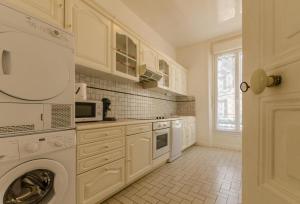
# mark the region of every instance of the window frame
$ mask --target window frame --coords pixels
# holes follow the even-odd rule
[[[215,53],[213,53],[213,78],[212,82],[213,92],[212,96],[213,112],[213,123],[214,131],[222,133],[233,133],[233,135],[238,135],[242,132],[242,128],[233,130],[229,130],[223,129],[218,128],[217,117],[217,107],[218,103],[217,98],[218,98],[217,79],[217,73],[218,57],[227,54],[235,54],[236,60],[236,64],[235,79],[240,79],[236,81],[235,92],[235,101],[237,101],[242,100],[242,96],[240,92],[239,86],[240,84],[239,83],[242,79],[242,67],[241,68],[239,67],[243,65],[240,59],[240,52],[242,55],[242,49],[240,48],[236,48],[238,49],[233,49]],[[235,112],[238,116],[238,120],[236,120],[236,127],[238,127],[242,121],[242,118],[240,108],[242,105],[242,103],[236,103],[235,108]]]

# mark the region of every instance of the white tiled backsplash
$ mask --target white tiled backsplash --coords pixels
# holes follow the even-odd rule
[[[87,96],[88,100],[96,100],[101,101],[102,98],[109,98],[111,101],[111,110],[108,114],[108,117],[115,117],[119,119],[132,118],[140,119],[151,118],[158,116],[162,116],[167,117],[175,115],[194,115],[195,111],[194,98],[188,97],[180,97],[180,98],[155,92],[149,89],[144,89],[137,83],[126,81],[121,81],[113,79],[107,79],[76,72],[76,82],[82,82],[86,83],[88,87],[87,92]]]

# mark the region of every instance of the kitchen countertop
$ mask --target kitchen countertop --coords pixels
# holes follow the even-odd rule
[[[76,123],[76,130],[83,130],[101,128],[112,127],[119,126],[123,126],[137,124],[149,123],[156,122],[167,121],[171,121],[175,120],[182,119],[181,117],[170,117],[172,118],[162,119],[153,119],[145,120],[139,119],[122,119],[115,121],[106,121],[92,122]]]

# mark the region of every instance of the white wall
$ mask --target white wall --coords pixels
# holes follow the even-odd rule
[[[133,31],[140,36],[147,42],[156,49],[162,52],[175,60],[176,60],[176,50],[171,44],[166,41],[156,32],[128,8],[122,1],[118,0],[96,0],[99,5],[123,24],[130,28]]]
[[[226,148],[239,150],[241,149],[242,139],[240,134],[228,134],[216,132],[213,127],[213,112],[212,89],[213,81],[212,83],[213,61],[213,49],[221,50],[220,49],[226,50],[231,48],[236,48],[237,43],[241,45],[241,36],[236,34],[232,35],[229,35],[199,43],[189,46],[177,49],[177,61],[188,68],[188,91],[190,95],[194,95],[196,98],[196,107],[197,129],[197,143],[200,145],[213,146]]]

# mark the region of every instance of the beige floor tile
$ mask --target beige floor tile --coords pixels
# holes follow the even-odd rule
[[[168,163],[139,180],[103,203],[108,204],[145,204],[153,203],[158,204],[186,204],[190,203],[195,204],[241,204],[241,152],[202,147],[193,147],[184,152],[183,156],[172,163]]]

